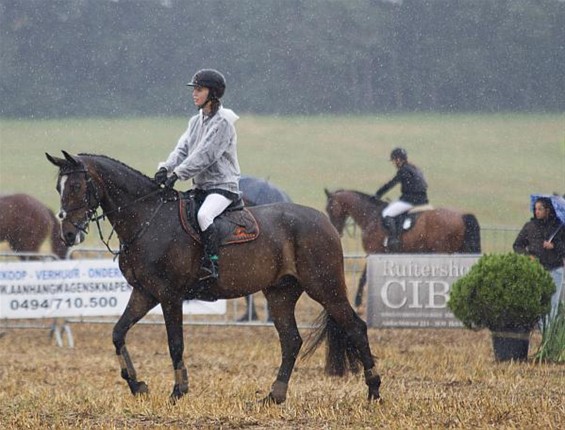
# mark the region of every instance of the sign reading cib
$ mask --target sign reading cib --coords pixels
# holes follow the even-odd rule
[[[447,307],[447,303],[451,286],[455,281],[467,273],[480,256],[476,254],[455,255],[435,254],[418,255],[410,254],[398,255],[370,255],[367,259],[368,296],[367,301],[367,322],[370,327],[389,328],[462,328],[461,322],[454,317]]]

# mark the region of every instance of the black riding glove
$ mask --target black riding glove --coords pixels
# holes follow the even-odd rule
[[[171,189],[173,188],[175,183],[178,179],[178,178],[177,174],[173,172],[171,176],[168,177],[164,183],[165,188]]]
[[[155,173],[154,178],[154,182],[159,185],[163,184],[167,181],[168,173],[166,167],[162,167]]]

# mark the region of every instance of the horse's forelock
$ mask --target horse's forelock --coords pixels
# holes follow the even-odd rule
[[[75,164],[69,161],[64,164],[64,165],[60,166],[59,172],[59,176],[64,176],[77,171],[78,170],[84,169],[84,167],[82,161],[78,159],[74,159],[79,163]]]

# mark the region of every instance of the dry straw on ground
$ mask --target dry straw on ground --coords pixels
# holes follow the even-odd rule
[[[359,374],[340,379],[326,377],[323,373],[323,349],[306,361],[300,361],[292,378],[287,402],[279,406],[262,407],[258,401],[266,395],[275,375],[279,360],[278,341],[273,327],[237,327],[187,326],[185,356],[191,384],[189,395],[173,406],[168,399],[173,380],[164,326],[136,326],[129,335],[129,346],[140,377],[150,385],[150,395],[146,398],[133,398],[120,376],[111,341],[111,325],[76,324],[73,328],[76,344],[74,349],[56,347],[43,330],[7,330],[0,339],[0,428],[107,429],[121,428],[134,429],[305,429],[458,428],[557,429],[563,424],[565,415],[565,367],[553,364],[513,363],[494,363],[489,333],[464,330],[370,330],[370,339],[383,379],[382,393],[385,403],[377,405],[365,402],[366,388]]]

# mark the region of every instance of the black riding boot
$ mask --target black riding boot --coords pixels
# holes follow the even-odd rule
[[[400,247],[400,241],[398,237],[398,231],[396,221],[393,217],[385,217],[383,220],[384,227],[389,233],[386,244],[386,252],[391,253],[395,253],[399,251]]]
[[[202,259],[201,274],[200,280],[217,279],[219,274],[218,259],[219,261],[219,240],[216,227],[213,222],[205,231],[201,232],[201,237],[204,248],[204,254]]]

